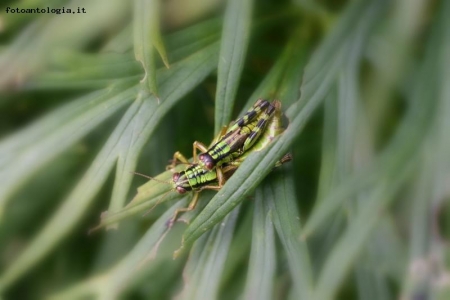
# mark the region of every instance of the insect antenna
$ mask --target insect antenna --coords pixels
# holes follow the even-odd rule
[[[145,178],[156,181],[162,183],[169,184],[171,185],[172,183],[168,181],[166,181],[160,180],[150,176],[137,172],[132,171],[129,173],[136,175],[138,175]]]

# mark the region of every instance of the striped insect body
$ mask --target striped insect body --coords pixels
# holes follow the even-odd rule
[[[281,134],[284,130],[281,123],[281,103],[276,100],[270,102],[259,98],[254,105],[241,117],[235,121],[224,127],[214,139],[209,148],[197,141],[193,143],[193,163],[187,159],[179,152],[175,152],[173,158],[172,163],[166,168],[172,170],[178,162],[189,165],[182,171],[174,173],[170,182],[168,182],[177,193],[182,194],[192,191],[194,195],[188,206],[189,207],[177,209],[168,223],[169,228],[173,225],[176,220],[179,213],[185,212],[194,209],[197,203],[200,192],[205,189],[216,190],[220,190],[226,181],[237,169],[250,153],[261,150],[267,146],[275,137]],[[274,167],[279,166],[284,163],[291,160],[290,154],[286,154],[283,158],[278,161]],[[197,157],[197,150],[203,151]]]
[[[245,115],[232,123],[224,134],[219,133],[218,141],[205,151],[198,156],[199,164],[203,167],[210,170],[215,167],[230,162],[235,158],[240,156],[252,147],[259,137],[264,131],[267,124],[275,113],[277,109],[275,105],[280,102],[275,100],[273,103],[269,103],[267,100],[259,99]]]

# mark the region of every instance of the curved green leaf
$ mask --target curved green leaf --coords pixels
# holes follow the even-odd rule
[[[445,287],[434,288],[432,282],[433,278],[440,277],[443,271],[431,272],[421,272],[419,277],[415,270],[422,266],[426,268],[436,265],[440,271],[446,264],[445,258],[448,254],[448,250],[441,236],[445,230],[439,224],[441,217],[439,212],[448,198],[448,180],[450,172],[449,157],[450,141],[448,133],[450,114],[450,90],[446,81],[438,78],[449,78],[450,55],[448,50],[450,43],[449,21],[447,16],[450,11],[450,2],[445,1],[440,4],[439,18],[433,24],[434,34],[428,44],[426,62],[423,67],[421,76],[417,80],[418,92],[423,91],[413,100],[428,103],[436,102],[436,111],[434,115],[428,117],[428,120],[432,120],[431,127],[423,146],[424,150],[419,159],[419,167],[416,172],[417,176],[413,184],[411,195],[410,236],[408,264],[411,271],[406,271],[403,278],[402,297],[416,297],[422,295],[437,299],[445,299],[449,289]]]
[[[268,197],[270,206],[273,211],[274,224],[277,232],[287,256],[289,267],[293,281],[293,285],[298,299],[311,299],[313,280],[313,275],[309,252],[306,242],[300,240],[300,236],[301,228],[294,187],[294,183],[291,176],[285,174],[287,168],[282,168],[285,169],[271,176],[270,184],[266,184],[264,191],[264,195],[272,195]]]
[[[159,0],[134,0],[134,25],[133,29],[134,37],[134,51],[136,60],[142,63],[145,73],[145,75],[141,82],[144,84],[144,91],[148,91],[158,98],[157,76],[156,67],[155,54],[154,50],[158,51],[163,59],[164,62],[168,68],[167,56],[161,38],[159,27],[159,5]]]
[[[20,132],[15,134],[0,144],[0,209],[5,206],[13,193],[27,180],[39,170],[57,156],[82,138],[107,118],[132,100],[137,90],[133,87],[127,89],[125,85],[118,85],[114,87],[96,92],[72,102],[50,113],[45,117],[35,122]]]
[[[273,293],[276,264],[275,241],[272,219],[272,212],[269,208],[268,199],[262,189],[257,189],[255,195],[255,204],[252,235],[252,245],[251,249],[249,267],[245,289],[244,299],[273,299]]]
[[[83,215],[88,206],[103,184],[118,158],[120,154],[130,156],[128,167],[134,167],[126,171],[124,168],[116,170],[123,182],[114,183],[121,186],[116,189],[120,194],[115,203],[115,208],[126,202],[124,198],[129,188],[132,176],[129,172],[134,170],[138,155],[153,131],[156,125],[169,110],[180,98],[204,79],[215,67],[217,60],[217,45],[212,45],[169,70],[161,74],[161,90],[166,100],[158,106],[155,101],[147,101],[143,99],[137,99],[124,116],[112,134],[107,142],[81,180],[59,209],[47,223],[42,230],[18,258],[6,271],[0,278],[0,290],[11,284],[27,271],[53,249],[74,227]],[[153,113],[146,117],[146,121],[142,121],[141,117],[138,113],[142,107],[153,106],[157,106]],[[139,131],[134,132],[136,126],[140,126]],[[130,141],[130,135],[134,134],[133,140]],[[135,139],[138,133],[139,139]],[[138,121],[136,125],[136,116]]]
[[[280,138],[274,140],[267,148],[257,153],[251,154],[200,214],[190,225],[185,233],[183,246],[186,247],[191,244],[206,231],[220,221],[230,211],[243,200],[245,196],[249,195],[253,190],[271,170],[277,160],[287,152],[291,144],[303,128],[309,118],[322,101],[336,76],[339,69],[345,62],[351,48],[355,44],[359,44],[361,37],[365,36],[385,3],[380,1],[374,1],[368,6],[362,6],[361,1],[355,3],[343,18],[341,22],[335,29],[338,33],[345,29],[346,38],[335,40],[333,34],[331,40],[334,44],[327,39],[316,55],[312,58],[311,63],[306,69],[302,86],[302,93],[299,101],[290,107],[286,114],[290,120],[290,125]],[[324,53],[329,54],[329,59],[322,61]]]
[[[341,282],[357,256],[363,247],[369,235],[380,219],[380,215],[394,199],[394,195],[409,177],[413,174],[411,170],[415,169],[422,153],[426,133],[428,129],[428,119],[433,119],[434,101],[437,90],[438,81],[435,79],[440,75],[436,71],[440,64],[435,52],[442,48],[439,43],[439,39],[435,35],[428,47],[427,57],[421,69],[420,76],[416,77],[417,82],[408,112],[384,154],[390,158],[380,163],[383,171],[373,186],[367,191],[368,195],[367,199],[362,203],[352,219],[348,227],[329,256],[319,277],[316,289],[315,299],[333,299]],[[423,232],[423,228],[420,228],[419,232]]]
[[[79,14],[67,15],[63,18],[57,14],[49,14],[44,18],[38,18],[31,23],[26,29],[21,32],[0,56],[0,90],[7,90],[21,85],[30,77],[36,76],[47,65],[52,55],[61,48],[70,49],[78,49],[85,46],[115,26],[117,22],[129,13],[129,5],[126,1],[118,0],[101,0],[97,1],[88,1],[83,4],[83,8],[91,15],[97,17],[93,18],[85,18],[86,14],[81,13]],[[10,14],[16,18],[16,14]]]
[[[244,65],[244,61],[249,41],[252,13],[253,0],[230,0],[228,2],[225,14],[218,68],[218,78],[216,91],[215,112],[215,132],[219,132],[222,127],[228,124],[231,119],[233,109],[234,99],[236,95],[241,75]]]
[[[81,297],[86,297],[95,295],[104,299],[108,299],[113,298],[120,294],[127,285],[127,283],[133,280],[143,269],[151,267],[152,258],[156,255],[157,249],[161,240],[167,235],[167,227],[166,222],[172,216],[176,209],[185,206],[188,201],[178,201],[163,214],[158,219],[139,241],[130,252],[121,259],[115,266],[111,267],[107,270],[84,281],[68,288],[54,295],[50,298],[59,299],[78,299]]]
[[[179,297],[181,299],[216,299],[218,294],[218,290],[222,272],[228,253],[228,249],[233,235],[237,217],[239,212],[239,208],[237,208],[226,217],[222,224],[218,224],[205,238],[202,242],[198,243],[192,250],[183,274],[184,281],[184,288]]]

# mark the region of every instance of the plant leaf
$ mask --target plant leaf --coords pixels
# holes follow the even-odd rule
[[[416,84],[418,88],[412,96],[415,102],[431,103],[436,102],[436,111],[433,115],[428,116],[428,120],[432,120],[430,130],[424,143],[423,152],[419,160],[419,167],[416,172],[417,177],[412,185],[411,197],[410,238],[408,264],[410,271],[404,274],[401,297],[417,297],[417,295],[438,299],[445,299],[449,292],[447,287],[434,287],[431,278],[438,278],[442,280],[448,254],[447,246],[442,238],[444,231],[440,225],[441,211],[448,198],[448,181],[450,170],[448,155],[450,147],[450,141],[448,133],[450,110],[450,91],[445,78],[449,78],[450,55],[448,51],[450,43],[448,18],[446,17],[450,11],[450,2],[442,2],[439,6],[439,14],[433,25],[433,33],[427,45],[427,54]],[[432,267],[438,270],[417,273],[420,267],[428,268]]]
[[[93,2],[87,2],[82,5],[89,14],[97,16],[94,18],[84,18],[85,14],[81,14],[66,15],[66,19],[56,14],[50,14],[45,18],[39,18],[31,23],[26,29],[21,32],[0,56],[0,89],[3,90],[19,87],[30,77],[35,76],[43,69],[47,66],[52,55],[61,48],[70,49],[79,49],[88,44],[98,37],[105,34],[105,32],[115,27],[117,20],[121,19],[129,13],[129,6],[128,2],[120,0],[100,0]],[[35,3],[32,7],[36,7]]]
[[[100,275],[96,275],[72,286],[54,295],[51,299],[77,299],[80,297],[86,297],[95,295],[99,297],[103,296],[104,299],[113,298],[119,294],[126,287],[128,282],[132,281],[143,269],[150,267],[152,261],[150,255],[155,255],[160,241],[166,235],[167,231],[166,221],[172,216],[176,209],[185,206],[187,201],[182,200],[176,203],[171,207],[153,223],[151,227],[145,234],[136,244],[131,251],[127,254],[118,262]]]
[[[59,51],[52,59],[52,69],[44,72],[39,77],[33,78],[26,83],[26,89],[72,89],[103,88],[119,81],[128,81],[133,82],[142,78],[143,74],[142,65],[129,53],[122,54],[112,53],[90,54],[81,53],[70,51]],[[220,19],[212,19],[168,35],[165,39],[168,46],[170,59],[173,62],[177,62],[203,49],[219,40],[220,32]]]
[[[244,65],[244,61],[249,41],[252,13],[253,0],[229,0],[227,4],[225,15],[224,22],[219,60],[215,107],[215,132],[219,132],[221,128],[229,123],[232,114],[234,101],[237,91],[238,85]]]
[[[57,243],[73,229],[106,179],[123,149],[127,150],[123,153],[131,157],[128,167],[136,164],[137,157],[153,131],[156,125],[175,103],[190,90],[203,80],[213,69],[217,61],[217,45],[212,45],[160,75],[161,90],[166,99],[148,118],[143,125],[139,138],[132,144],[125,143],[129,140],[128,134],[134,129],[133,118],[141,105],[156,105],[156,101],[146,101],[151,103],[144,104],[139,99],[131,106],[114,131],[107,142],[83,177],[59,209],[25,250],[0,278],[0,290],[11,284],[53,249]],[[129,178],[121,174],[124,181],[114,183],[122,186],[115,189],[121,191],[121,196],[125,195],[129,188],[132,175],[128,173]],[[133,171],[133,168],[129,170],[122,169],[117,171],[121,173]],[[123,198],[115,201],[125,202]]]
[[[380,215],[393,200],[395,194],[407,178],[412,174],[411,170],[417,166],[418,159],[422,153],[424,138],[428,128],[428,120],[433,119],[434,100],[436,93],[437,75],[438,55],[434,52],[441,48],[436,35],[428,45],[427,56],[417,80],[416,88],[412,94],[413,99],[409,108],[408,112],[398,130],[384,153],[388,158],[384,161],[379,163],[384,171],[367,193],[368,197],[360,206],[345,232],[331,252],[319,277],[316,289],[316,299],[331,299],[335,296],[338,287],[343,280],[346,273],[355,261],[358,254],[363,247],[369,235],[380,219]]]
[[[190,224],[185,233],[183,247],[190,245],[207,230],[216,224],[248,195],[253,191],[253,190],[271,170],[277,160],[288,151],[291,144],[303,128],[306,122],[321,102],[328,91],[339,69],[346,61],[350,48],[355,44],[359,43],[362,36],[367,36],[367,31],[371,26],[378,15],[380,8],[386,4],[381,1],[371,2],[371,5],[365,6],[365,1],[359,1],[352,4],[336,28],[337,33],[344,31],[344,36],[336,39],[337,34],[332,34],[330,38],[326,40],[311,60],[311,64],[306,67],[300,100],[290,107],[286,113],[291,122],[289,126],[282,136],[276,139],[265,149],[257,153],[252,153],[205,208],[199,216]]]
[[[203,242],[198,243],[192,250],[190,256],[183,273],[183,277],[185,281],[183,290],[179,299],[217,299],[220,278],[228,253],[228,251],[233,235],[237,217],[239,212],[239,207],[227,216],[222,224],[218,224],[205,238]]]
[[[255,197],[255,204],[252,235],[252,245],[251,249],[249,267],[245,289],[245,294],[244,299],[273,299],[273,295],[276,261],[275,242],[271,211],[268,204],[269,198],[265,194],[261,188],[256,190]]]
[[[127,88],[123,85],[116,85],[111,88],[98,91],[76,100],[50,113],[43,118],[33,123],[23,130],[11,136],[0,144],[0,212],[15,191],[34,174],[58,155],[78,141],[103,121],[132,100],[136,92],[135,88]]]
[[[287,256],[289,267],[293,281],[293,285],[298,299],[311,299],[313,279],[313,274],[307,244],[299,239],[301,230],[300,223],[300,219],[296,202],[297,197],[295,196],[294,183],[291,175],[286,175],[286,167],[279,172],[275,172],[271,178],[270,183],[267,183],[264,189],[264,195],[272,195],[268,197],[270,206],[273,211],[275,227]]]
[[[110,205],[109,210],[113,212],[117,211],[123,207],[130,187],[133,176],[129,170],[135,170],[139,155],[156,126],[167,112],[175,105],[178,100],[199,83],[212,71],[216,56],[217,45],[212,45],[189,59],[185,64],[181,63],[182,67],[178,67],[179,63],[173,66],[173,70],[169,70],[167,77],[171,79],[166,81],[162,77],[161,94],[167,103],[156,105],[156,103],[149,103],[148,99],[143,102],[142,110],[138,112],[128,126],[129,130],[129,137],[124,136],[124,138],[119,145],[120,149],[118,164],[116,171],[116,179],[113,190],[113,196]]]
[[[146,74],[140,83],[143,83],[144,91],[147,91],[159,98],[158,93],[156,74],[156,66],[154,50],[158,50],[167,68],[168,66],[167,56],[161,38],[159,27],[159,0],[134,0],[134,28],[134,49],[135,57],[142,65]]]

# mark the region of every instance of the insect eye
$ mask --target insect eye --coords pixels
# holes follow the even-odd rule
[[[180,173],[174,173],[172,178],[174,182],[177,182],[180,176]]]
[[[186,189],[182,188],[184,187],[178,186],[177,185],[176,189],[179,194],[183,194],[186,193]]]
[[[214,163],[212,157],[208,154],[203,153],[199,156],[199,160],[202,161],[207,169],[210,170],[214,167]]]

